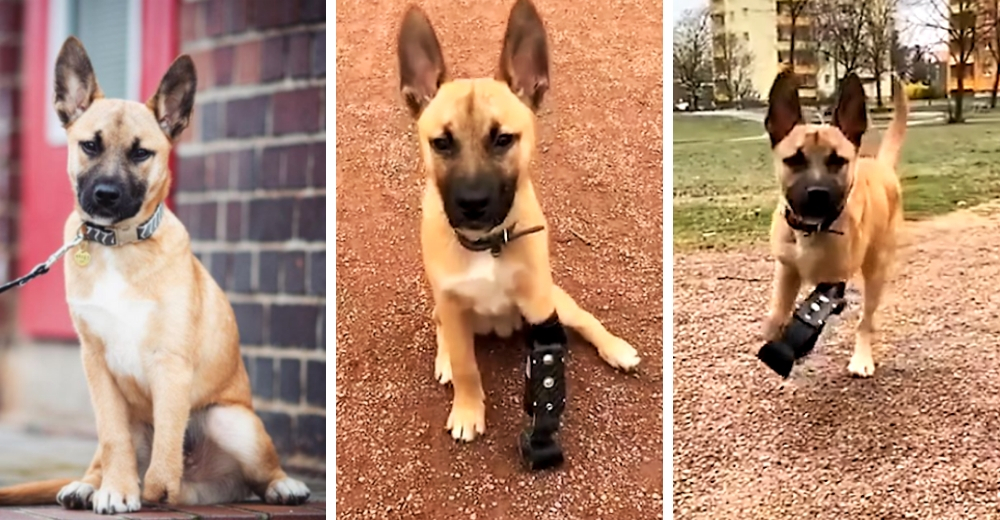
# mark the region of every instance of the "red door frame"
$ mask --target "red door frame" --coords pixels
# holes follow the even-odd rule
[[[61,245],[64,224],[72,206],[72,190],[66,174],[66,146],[50,146],[46,140],[46,111],[53,110],[47,84],[48,67],[55,65],[47,63],[49,0],[25,1],[25,26],[22,63],[21,150],[22,159],[20,201],[18,273],[23,273],[46,258]],[[63,269],[57,265],[50,273],[33,281],[18,292],[18,332],[24,336],[40,339],[66,340],[76,338],[65,300]],[[179,0],[142,0],[141,67],[140,92],[142,101],[154,94],[161,77],[179,53],[178,22]]]

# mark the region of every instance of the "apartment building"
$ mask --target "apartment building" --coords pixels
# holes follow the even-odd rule
[[[987,0],[979,0],[978,5],[976,1],[966,0],[949,0],[952,27],[960,28],[962,23],[969,24],[974,20],[980,32],[980,41],[976,45],[964,68],[963,89],[968,94],[991,92],[994,82],[997,65],[991,50],[992,42],[996,39],[990,35],[992,22],[990,18]],[[961,50],[960,41],[950,42],[951,49],[942,56],[947,64],[947,87],[949,92],[954,94],[958,89],[958,59]],[[978,16],[973,18],[967,17],[963,19],[963,11],[979,10]]]

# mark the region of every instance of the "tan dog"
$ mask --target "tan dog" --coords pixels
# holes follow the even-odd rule
[[[765,320],[764,334],[768,340],[777,338],[790,318],[797,295],[803,283],[810,287],[820,283],[847,282],[860,271],[864,282],[864,305],[857,331],[855,349],[848,367],[850,373],[864,378],[873,375],[875,367],[871,349],[875,312],[879,305],[897,246],[896,231],[902,221],[901,189],[895,170],[906,129],[907,101],[902,87],[897,89],[894,114],[876,157],[860,157],[859,152],[862,136],[867,128],[865,93],[859,78],[852,73],[841,83],[841,95],[830,125],[805,124],[802,117],[795,77],[787,71],[780,73],[771,88],[766,126],[771,139],[776,173],[782,189],[782,197],[773,215],[771,229],[772,252],[776,258],[774,289],[769,317]]]
[[[496,78],[448,80],[439,42],[424,12],[412,5],[405,15],[398,41],[402,93],[416,119],[426,181],[422,206],[421,242],[424,265],[435,303],[433,315],[438,340],[434,374],[441,384],[454,383],[454,403],[446,424],[455,439],[470,441],[485,430],[484,393],[474,352],[474,335],[492,333],[505,337],[521,327],[522,318],[530,325],[539,324],[556,314],[563,324],[579,332],[611,366],[628,370],[640,362],[635,348],[607,331],[597,319],[579,307],[552,279],[549,262],[546,223],[528,173],[535,147],[534,114],[548,86],[548,57],[544,25],[529,0],[517,0],[510,14]]]
[[[182,223],[164,205],[171,179],[168,163],[172,142],[189,123],[196,87],[195,65],[187,55],[179,57],[165,74],[156,94],[146,103],[104,98],[83,45],[72,36],[64,44],[56,61],[55,108],[68,134],[68,170],[77,201],[64,229],[67,242],[82,232],[87,238],[65,263],[67,301],[81,342],[83,363],[96,417],[99,445],[89,469],[80,481],[49,481],[0,489],[0,504],[48,503],[56,500],[66,508],[90,508],[101,514],[137,511],[141,503],[204,504],[242,500],[255,493],[270,503],[303,503],[310,493],[304,484],[287,476],[263,424],[253,411],[248,375],[243,365],[234,313],[222,290],[192,254],[189,237]]]

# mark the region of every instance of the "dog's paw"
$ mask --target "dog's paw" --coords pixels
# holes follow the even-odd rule
[[[96,489],[91,485],[78,481],[74,481],[61,489],[56,498],[57,502],[65,509],[78,510],[88,510],[93,508],[93,503],[92,499]]]
[[[854,353],[848,366],[849,373],[856,377],[866,378],[872,376],[875,371],[875,366],[872,358],[870,355],[866,356]]]
[[[445,385],[452,381],[452,370],[450,358],[446,352],[442,352],[440,348],[435,360],[435,378],[440,384]]]
[[[605,346],[599,350],[599,355],[610,365],[615,368],[625,371],[632,371],[640,362],[640,358],[635,348],[625,341],[619,338],[614,338],[610,345]]]
[[[264,499],[268,504],[287,505],[299,505],[305,503],[310,496],[310,491],[305,484],[297,480],[287,477],[273,481],[268,486]]]
[[[144,479],[142,489],[141,501],[152,504],[154,503],[177,504],[180,498],[180,486],[181,482],[180,474],[176,477],[170,477],[168,472],[155,472],[155,466],[151,466]]]
[[[460,440],[466,442],[471,442],[476,436],[485,432],[485,406],[484,402],[480,400],[470,403],[460,403],[456,400],[449,415],[446,427],[451,433],[452,437],[456,440]]]
[[[123,492],[118,489],[113,489],[107,486],[102,485],[101,489],[95,492],[92,499],[93,505],[93,509],[96,514],[115,514],[139,511],[141,507],[140,498],[137,485],[134,491]]]

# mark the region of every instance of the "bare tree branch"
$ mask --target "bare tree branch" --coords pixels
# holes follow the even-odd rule
[[[735,34],[730,32],[716,35],[714,42],[717,57],[714,62],[715,78],[723,83],[726,97],[729,102],[736,102],[756,98],[758,94],[754,91],[751,81],[751,69],[754,58],[742,39]]]
[[[699,96],[704,85],[712,79],[712,66],[711,61],[712,47],[711,30],[707,9],[686,10],[673,28],[673,77],[687,93],[691,101],[691,108],[697,109]]]

